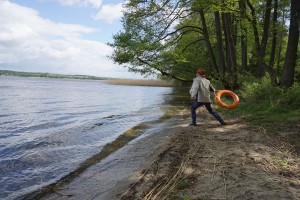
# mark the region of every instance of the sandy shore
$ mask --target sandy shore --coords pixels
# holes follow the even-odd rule
[[[203,119],[199,127],[185,127],[178,129],[178,133],[168,143],[167,148],[153,160],[151,165],[140,172],[138,177],[129,177],[136,180],[126,191],[116,194],[115,199],[129,200],[132,199],[155,199],[160,200],[165,199],[184,200],[241,199],[239,200],[252,199],[265,199],[263,200],[287,199],[300,200],[300,160],[298,155],[294,154],[290,145],[278,139],[273,139],[266,133],[264,129],[257,127],[252,127],[236,119],[228,120],[231,125],[225,126],[221,126],[204,111],[199,114],[199,118]]]
[[[227,119],[229,125],[221,126],[204,110],[199,109],[198,120],[200,126],[194,127],[187,126],[190,120],[187,112],[179,114],[175,119],[159,125],[160,127],[156,125],[140,138],[131,142],[119,151],[106,159],[90,168],[71,182],[45,195],[40,199],[91,199],[108,200],[119,199],[126,200],[145,199],[154,200],[171,199],[175,200],[226,199],[262,199],[266,200],[285,199],[300,199],[300,160],[298,155],[294,154],[291,145],[280,140],[272,138],[261,128],[251,126],[237,119]]]

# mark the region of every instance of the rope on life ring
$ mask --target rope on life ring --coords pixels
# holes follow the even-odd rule
[[[216,95],[215,98],[216,103],[221,107],[229,109],[233,109],[237,107],[239,103],[239,97],[233,92],[229,90],[219,90]],[[233,103],[228,105],[228,104],[225,103],[221,101],[221,96],[225,94],[229,96],[233,99]]]

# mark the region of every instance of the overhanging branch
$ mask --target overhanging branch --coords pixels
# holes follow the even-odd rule
[[[142,63],[151,67],[152,68],[153,68],[161,73],[161,75],[169,77],[182,82],[190,82],[191,80],[182,79],[182,78],[175,76],[160,69],[156,66],[151,64],[148,62],[138,57],[136,58]]]

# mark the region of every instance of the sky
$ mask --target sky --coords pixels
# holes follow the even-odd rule
[[[113,50],[107,43],[113,41],[113,35],[122,30],[122,25],[121,20],[124,0],[0,0],[0,69],[7,70],[30,72],[43,72],[65,74],[75,74],[119,78],[129,78],[138,79],[143,77],[139,75],[128,71],[127,69],[114,63],[108,56],[112,54]]]

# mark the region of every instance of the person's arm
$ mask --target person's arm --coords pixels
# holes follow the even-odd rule
[[[199,84],[197,80],[195,79],[194,78],[193,83],[189,92],[190,92],[191,98],[192,99],[196,99],[199,88]]]
[[[215,92],[215,88],[210,84],[209,86],[209,90],[212,92]]]

